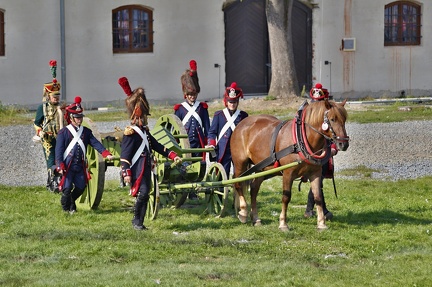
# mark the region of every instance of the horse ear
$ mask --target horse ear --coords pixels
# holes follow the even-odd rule
[[[328,98],[324,99],[324,101],[326,109],[330,109],[331,107],[331,105],[328,99],[326,99]]]
[[[343,107],[346,103],[347,101],[346,97],[343,102],[341,104]]]

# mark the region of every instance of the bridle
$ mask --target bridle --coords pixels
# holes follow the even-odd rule
[[[348,142],[349,140],[349,136],[343,137],[337,136],[337,135],[334,130],[328,117],[328,114],[330,110],[329,109],[324,112],[323,124],[321,126],[324,131],[329,130],[330,130],[331,135],[330,137],[325,134],[317,129],[306,122],[303,121],[305,125],[306,125],[314,131],[322,136],[326,139],[334,143],[341,142]]]

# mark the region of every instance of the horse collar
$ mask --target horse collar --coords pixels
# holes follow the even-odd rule
[[[309,103],[305,102],[299,109],[296,116],[293,121],[292,130],[293,137],[294,141],[294,145],[296,146],[298,153],[301,159],[310,164],[317,165],[322,165],[328,161],[331,155],[330,141],[325,136],[325,149],[323,154],[319,155],[314,154],[310,147],[306,137],[305,126],[305,122],[304,120],[305,116],[304,107]],[[323,125],[326,124],[326,118],[327,114],[325,112]]]

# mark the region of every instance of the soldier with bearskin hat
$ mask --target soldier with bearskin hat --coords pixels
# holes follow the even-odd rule
[[[187,69],[181,76],[181,80],[183,95],[185,101],[174,106],[174,113],[182,122],[187,132],[191,148],[204,148],[207,142],[207,138],[210,125],[210,120],[208,110],[208,105],[204,102],[197,101],[197,97],[200,92],[199,82],[197,72],[197,64],[195,60],[191,60],[189,63],[190,69]],[[192,153],[193,158],[203,156],[203,162],[205,159],[205,153]],[[189,199],[197,199],[198,197],[195,193],[191,192],[189,195]]]
[[[153,161],[152,150],[176,162],[181,162],[181,158],[174,152],[166,148],[162,145],[150,134],[148,126],[147,118],[150,113],[150,109],[149,104],[146,98],[144,89],[140,87],[132,91],[127,78],[123,77],[118,80],[120,85],[123,89],[127,97],[125,101],[127,111],[130,117],[131,125],[125,128],[123,139],[121,145],[121,154],[120,159],[122,176],[125,183],[131,185],[130,192],[131,196],[136,197],[136,202],[134,208],[134,215],[132,219],[132,225],[135,230],[144,230],[148,229],[144,225],[144,219],[146,212],[149,199],[149,193],[151,186],[151,177]]]
[[[249,115],[245,111],[238,110],[239,103],[239,99],[243,97],[243,93],[241,88],[237,87],[237,85],[234,81],[230,86],[226,88],[224,95],[224,104],[226,108],[222,110],[216,111],[213,117],[208,136],[208,143],[207,147],[211,147],[215,148],[217,162],[222,164],[226,172],[227,176],[229,176],[231,165],[231,159],[230,138],[236,126]]]
[[[52,82],[46,83],[44,84],[43,93],[43,101],[37,110],[34,122],[34,126],[36,134],[33,138],[33,142],[40,142],[42,145],[47,167],[48,174],[46,188],[52,192],[58,192],[57,182],[55,179],[55,156],[56,138],[59,131],[61,129],[65,126],[65,121],[63,117],[63,111],[64,107],[59,102],[61,84],[56,80],[56,73],[57,63],[54,59],[49,62],[50,69],[53,77]]]
[[[323,191],[323,182],[324,178],[334,178],[334,173],[333,156],[337,154],[338,150],[337,149],[336,144],[332,143],[331,146],[331,153],[332,157],[322,166],[321,185],[321,189],[320,191],[323,204],[323,210],[326,220],[331,220],[333,217],[333,213],[328,210],[326,204]],[[312,102],[316,101],[320,101],[329,99],[329,93],[327,89],[323,88],[322,83],[316,83],[316,85],[311,89],[309,94]],[[308,194],[308,199],[306,209],[304,215],[304,217],[308,218],[314,216],[315,212],[313,211],[315,204],[313,193],[311,187]],[[301,182],[306,180],[302,177]]]
[[[77,211],[75,201],[82,195],[90,177],[87,167],[86,154],[86,150],[89,144],[105,158],[112,160],[113,157],[109,151],[105,149],[101,142],[94,137],[92,130],[82,125],[84,115],[81,103],[82,100],[80,96],[75,96],[75,102],[66,107],[66,112],[65,116],[69,124],[58,132],[57,143],[55,153],[57,172],[63,176],[58,189],[62,192],[61,203],[63,210],[72,214]]]

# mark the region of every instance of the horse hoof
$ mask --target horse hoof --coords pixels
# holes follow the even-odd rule
[[[317,226],[317,228],[320,232],[321,231],[328,229],[328,227],[324,224],[325,225],[321,225]]]
[[[256,220],[253,224],[253,226],[262,226],[261,220],[257,219],[259,220]]]
[[[289,230],[288,226],[279,226],[279,230],[285,232],[289,231]]]
[[[247,222],[247,216],[244,216],[240,214],[238,214],[238,219],[239,219],[242,224],[243,222],[243,224]]]

